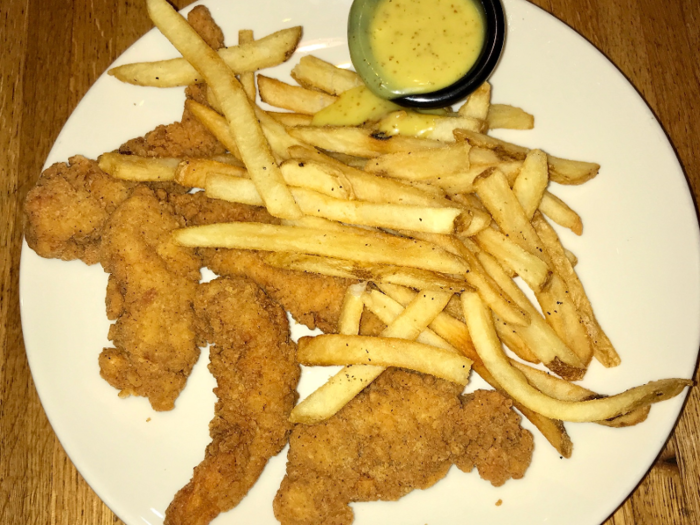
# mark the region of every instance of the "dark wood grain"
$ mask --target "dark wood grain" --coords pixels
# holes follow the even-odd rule
[[[0,210],[0,524],[85,525],[121,523],[87,486],[63,451],[44,415],[29,371],[21,333],[18,290],[18,270],[22,233],[20,202],[35,180],[52,144],[69,115],[98,76],[124,50],[151,27],[142,2],[129,0],[69,0],[43,3],[38,0],[3,0],[0,4]],[[537,5],[569,24],[612,60],[644,97],[665,129],[683,165],[696,202],[700,199],[700,28],[700,1],[652,0],[532,0]],[[700,523],[700,391],[696,387],[691,394],[676,429],[654,467],[605,525],[690,525]],[[189,1],[179,0],[176,5],[183,8]]]

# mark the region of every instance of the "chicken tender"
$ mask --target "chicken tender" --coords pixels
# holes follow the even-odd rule
[[[127,199],[136,184],[115,179],[101,170],[96,162],[81,156],[74,156],[69,159],[69,163],[56,163],[44,171],[34,187],[28,192],[24,206],[25,220],[24,232],[28,245],[41,257],[67,260],[81,259],[89,265],[99,262],[99,247],[104,224],[119,205]]]
[[[155,410],[171,410],[200,354],[196,338],[193,304],[200,273],[201,262],[192,249],[180,247],[170,241],[170,233],[181,225],[170,204],[158,198],[152,190],[142,185],[111,215],[104,228],[99,258],[106,272],[110,273],[106,302],[108,318],[117,320],[110,328],[109,337],[115,348],[105,348],[99,358],[100,371],[103,378],[120,391],[120,396],[137,395],[147,397]]]
[[[291,435],[286,475],[274,501],[275,516],[284,525],[347,525],[353,522],[353,512],[348,504],[357,501],[396,500],[415,489],[428,488],[444,477],[453,463],[466,473],[476,467],[482,477],[497,486],[512,478],[521,478],[530,463],[533,446],[532,434],[520,427],[520,417],[511,408],[511,402],[496,391],[478,391],[473,394],[460,396],[460,387],[434,377],[397,369],[389,369],[330,420],[312,425],[297,425]]]
[[[289,327],[284,310],[251,281],[244,278],[220,279],[200,286],[195,304],[199,332],[210,342],[210,369],[217,381],[215,417],[210,424],[211,443],[207,447],[204,460],[195,468],[192,480],[178,492],[166,512],[165,525],[205,525],[220,513],[236,506],[257,480],[269,458],[279,453],[286,444],[292,427],[288,419],[297,397],[296,388],[301,370],[295,359],[295,346],[289,336]]]

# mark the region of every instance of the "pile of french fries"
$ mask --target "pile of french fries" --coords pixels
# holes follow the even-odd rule
[[[552,183],[580,185],[598,174],[598,164],[563,159],[502,141],[486,134],[492,128],[531,129],[535,119],[519,108],[491,103],[491,86],[486,82],[457,110],[429,116],[429,126],[417,136],[395,134],[398,122],[427,117],[398,106],[379,118],[353,126],[319,126],[313,119],[351,89],[363,89],[359,76],[312,56],[304,56],[291,72],[297,86],[258,74],[256,94],[255,71],[281,63],[292,55],[301,35],[301,28],[286,29],[255,42],[251,30],[240,31],[239,45],[214,52],[165,0],[147,0],[152,21],[183,55],[181,59],[121,66],[109,72],[127,83],[166,87],[206,81],[209,106],[188,99],[187,107],[228,149],[227,155],[206,159],[154,159],[107,153],[100,158],[100,168],[118,178],[141,181],[174,181],[187,187],[204,189],[208,197],[264,207],[283,224],[233,223],[187,228],[175,232],[175,241],[186,246],[261,250],[267,263],[276,267],[360,280],[347,290],[337,334],[301,338],[297,358],[303,365],[343,365],[343,369],[293,410],[292,422],[311,423],[329,419],[389,366],[404,367],[465,385],[471,369],[508,397],[562,455],[569,458],[573,448],[562,421],[592,422],[612,426],[629,426],[645,420],[651,404],[677,395],[692,381],[677,379],[656,381],[613,396],[602,396],[571,382],[582,379],[593,357],[607,368],[621,364],[619,356],[599,324],[575,270],[576,257],[563,246],[547,219],[580,235],[583,225],[577,213],[549,191]],[[360,317],[366,308],[388,325],[378,338],[359,335]],[[517,277],[533,291],[540,306],[532,304],[513,278]],[[286,111],[265,111],[255,103],[258,94],[263,102]]]

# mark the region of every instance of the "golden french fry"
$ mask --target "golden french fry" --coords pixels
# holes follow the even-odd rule
[[[557,224],[567,228],[579,236],[583,233],[583,225],[580,216],[563,201],[548,191],[545,191],[539,206],[539,210]]]
[[[347,200],[354,200],[355,197],[352,186],[343,174],[330,173],[317,164],[312,162],[306,163],[295,160],[289,160],[281,164],[280,168],[287,184],[294,187],[298,187],[310,189],[329,196]]]
[[[467,291],[461,295],[466,321],[476,350],[485,366],[502,387],[515,399],[525,406],[547,417],[564,421],[584,422],[610,419],[632,411],[676,396],[682,392],[685,387],[693,385],[693,381],[684,379],[670,379],[655,381],[626,391],[617,395],[593,400],[576,402],[559,400],[544,394],[530,385],[524,375],[513,367],[503,351],[493,326],[491,317],[477,294]]]
[[[249,99],[254,102],[256,98],[255,76],[254,71],[239,72],[239,79]],[[239,45],[252,44],[254,41],[253,31],[248,29],[243,29],[238,32]]]
[[[279,112],[267,111],[267,114],[286,127],[306,126],[310,126],[313,118],[312,116],[299,113]]]
[[[495,259],[488,254],[481,252],[476,256],[488,274],[512,299],[517,305],[528,313],[531,321],[528,326],[518,326],[509,324],[510,328],[516,332],[535,355],[551,370],[565,379],[578,380],[582,378],[586,370],[584,361],[560,339],[551,326],[547,323],[518,286],[505,272]]]
[[[548,396],[565,401],[585,401],[605,397],[590,390],[562,379],[556,377],[541,370],[536,369],[514,360],[511,360],[511,364],[523,373],[530,384]],[[618,427],[623,427],[632,426],[642,422],[646,419],[650,410],[650,406],[646,406],[632,411],[628,413],[608,420],[594,422],[605,426]]]
[[[258,89],[262,101],[273,106],[308,115],[312,115],[333,103],[337,97],[322,92],[288,84],[272,78],[261,75],[258,75]]]
[[[444,175],[466,171],[470,168],[469,153],[471,147],[467,142],[449,144],[445,148],[394,153],[385,155],[369,160],[365,167],[365,171],[378,175],[384,175],[397,178],[415,181],[419,181],[436,178]]]
[[[254,111],[246,94],[232,71],[218,54],[210,47],[203,40],[181,15],[170,6],[166,0],[147,0],[149,14],[156,25],[161,31],[202,76],[215,95],[229,124],[229,128],[252,180],[253,180],[270,213],[274,216],[285,218],[300,217],[301,213],[283,179]]]
[[[293,53],[302,35],[302,28],[298,26],[279,31],[251,43],[222,49],[217,51],[226,64],[235,73],[253,72],[263,68],[273,67],[287,60]],[[168,87],[185,86],[203,81],[202,76],[183,58],[153,62],[127,64],[110,69],[109,74],[124,82],[144,86]]]
[[[541,239],[553,269],[563,278],[570,293],[570,297],[581,316],[591,341],[595,358],[605,367],[613,367],[620,364],[620,358],[611,342],[599,324],[593,311],[592,306],[583,287],[554,230],[540,214],[536,213],[533,219],[533,224]]]
[[[302,57],[290,73],[293,79],[303,87],[310,89],[317,89],[332,95],[338,95],[352,88],[364,85],[359,76],[353,71],[337,67],[321,59],[311,55],[307,55]]]
[[[460,116],[475,118],[486,122],[491,104],[491,95],[492,89],[489,82],[484,82],[481,86],[468,96],[464,104],[458,110]]]
[[[344,298],[338,323],[338,333],[346,335],[356,335],[359,333],[361,317],[364,309],[363,296],[367,286],[367,281],[350,285],[346,291]]]
[[[376,130],[391,136],[395,135],[421,137],[446,143],[455,142],[454,131],[458,129],[466,129],[478,132],[485,131],[485,122],[479,119],[455,115],[444,116],[438,115],[431,115],[402,109],[388,114],[376,123]]]
[[[489,108],[487,117],[487,121],[489,129],[511,129],[528,130],[534,128],[534,117],[520,108],[514,106],[502,104],[492,104]]]
[[[231,133],[229,125],[225,118],[213,109],[193,100],[189,99],[185,101],[185,108],[192,113],[217,139],[235,157],[242,160],[237,144]]]
[[[562,159],[548,154],[549,173],[550,179],[557,183],[571,185],[581,184],[595,177],[601,167],[595,163]],[[525,148],[476,132],[466,129],[459,129],[454,132],[457,141],[467,140],[471,145],[493,150],[498,154],[517,160],[524,160],[529,150]]]
[[[173,236],[175,242],[185,246],[216,247],[271,251],[288,251],[333,257],[371,263],[383,263],[424,269],[449,274],[461,275],[468,270],[467,264],[461,259],[429,243],[363,231],[358,229],[356,233],[325,231],[316,229],[254,223],[230,223],[191,227],[174,231]]]
[[[457,293],[471,288],[465,281],[457,278],[420,269],[391,265],[376,265],[340,259],[295,253],[279,252],[273,252],[263,256],[264,261],[271,266],[293,270],[309,272],[330,276],[368,281],[390,283],[419,289],[434,290],[441,290]]]
[[[98,160],[99,167],[105,172],[116,178],[124,180],[143,182],[150,181],[172,181],[175,177],[175,171],[181,159],[176,158],[162,158],[140,157],[133,155],[124,155],[117,152],[109,152],[101,155]]]
[[[510,268],[526,282],[531,289],[538,291],[550,280],[551,271],[546,263],[541,259],[526,251],[503,234],[491,228],[486,228],[473,237],[480,246]]]
[[[577,354],[583,363],[588,365],[592,356],[592,346],[584,322],[572,301],[570,293],[561,277],[557,274],[553,274],[545,289],[541,290],[536,296],[548,323],[572,351]]]
[[[345,127],[337,127],[299,126],[289,130],[290,135],[306,143],[325,150],[342,153],[365,158],[372,158],[383,154],[444,147],[444,143],[433,140],[415,137],[397,135],[393,136],[363,128]]]
[[[387,367],[394,366],[413,370],[428,374],[463,385],[467,385],[471,364],[470,360],[453,352],[403,339],[380,337],[329,335],[322,335],[314,337],[302,337],[298,342],[297,358],[301,364],[322,366],[341,365],[369,365]]]
[[[547,157],[543,151],[535,149],[528,152],[519,173],[512,186],[512,189],[524,211],[526,216],[531,219],[535,212],[539,207],[549,181]]]
[[[183,160],[179,163],[175,171],[174,180],[179,184],[186,187],[205,189],[207,176],[212,173],[216,173],[236,177],[247,177],[247,172],[244,167],[211,159],[195,158]]]

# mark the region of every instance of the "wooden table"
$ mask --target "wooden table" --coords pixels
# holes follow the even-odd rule
[[[84,0],[49,1],[2,0],[0,8],[0,226],[0,523],[90,525],[120,522],[85,483],[63,451],[40,405],[27,363],[20,324],[18,281],[19,256],[22,239],[21,202],[35,180],[59,131],[86,91],[107,66],[150,27],[142,1]],[[621,69],[650,105],[674,144],[690,183],[697,204],[700,195],[700,1],[683,0],[533,0],[535,4],[557,16],[586,37]],[[673,435],[653,468],[633,493],[605,524],[624,525],[688,525],[700,523],[700,389],[694,389]],[[185,7],[189,0],[177,0],[177,7]]]

